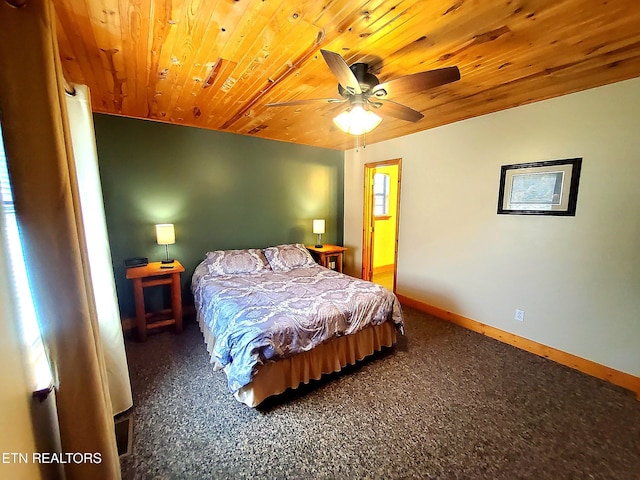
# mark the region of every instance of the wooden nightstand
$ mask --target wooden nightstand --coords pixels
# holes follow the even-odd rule
[[[177,260],[170,264],[163,264],[159,262],[152,262],[145,266],[129,268],[126,272],[126,278],[133,281],[136,310],[136,327],[139,340],[144,342],[147,337],[147,330],[162,327],[169,325],[175,325],[175,329],[178,333],[182,331],[182,308],[180,278],[180,273],[184,272],[184,268]],[[143,288],[160,285],[171,285],[171,309],[167,309],[160,312],[146,313],[145,308]]]
[[[342,273],[343,261],[343,253],[348,249],[340,246],[326,244],[321,247],[309,246],[306,247],[319,264],[325,267],[330,268],[331,259],[335,258],[335,270]]]

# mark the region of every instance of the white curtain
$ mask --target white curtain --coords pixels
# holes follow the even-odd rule
[[[37,452],[36,443],[30,412],[32,401],[31,396],[33,388],[27,371],[28,361],[25,357],[24,346],[19,333],[20,325],[17,302],[11,287],[13,279],[11,273],[10,250],[8,246],[8,240],[5,236],[6,228],[4,209],[0,207],[0,361],[3,367],[0,377],[2,384],[0,391],[0,423],[2,430],[0,437],[0,452]],[[1,467],[3,478],[27,478],[38,479],[42,478],[37,464],[28,465],[24,463],[3,461]]]
[[[66,100],[78,181],[82,218],[87,244],[90,271],[98,317],[100,336],[103,346],[109,388],[114,415],[123,412],[132,406],[132,396],[117,298],[109,245],[99,173],[97,154],[88,87],[83,85],[74,85],[76,95],[66,95]]]

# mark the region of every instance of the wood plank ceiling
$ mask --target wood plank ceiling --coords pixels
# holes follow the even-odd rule
[[[238,0],[54,0],[58,19],[57,32],[65,76],[68,81],[90,86],[94,111],[342,150],[354,147],[356,138],[338,131],[331,119],[347,107],[343,104],[318,104],[288,107],[266,107],[267,103],[302,99],[338,97],[337,82],[319,52],[321,48],[341,54],[349,64],[365,61],[382,82],[407,74],[449,66],[459,66],[461,81],[393,100],[422,112],[426,117],[416,123],[390,118],[380,109],[383,122],[366,137],[369,144],[480,115],[589,88],[640,76],[640,2],[633,0]]]

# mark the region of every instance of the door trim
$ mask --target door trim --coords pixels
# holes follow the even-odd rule
[[[364,186],[363,219],[362,256],[362,265],[361,278],[371,281],[373,273],[372,262],[373,264],[373,242],[374,230],[373,207],[373,176],[374,172],[377,167],[397,165],[398,171],[398,177],[397,188],[395,238],[394,252],[393,287],[395,292],[396,288],[399,227],[401,190],[402,167],[402,158],[369,163],[364,164]]]

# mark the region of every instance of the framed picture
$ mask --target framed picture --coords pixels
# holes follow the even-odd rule
[[[579,181],[582,158],[569,159],[509,165],[501,166],[501,171],[497,214],[541,215],[575,216]]]

